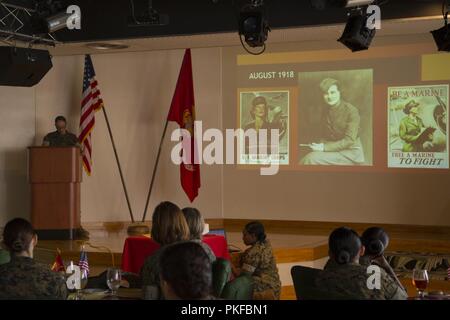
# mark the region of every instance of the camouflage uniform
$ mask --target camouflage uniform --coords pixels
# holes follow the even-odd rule
[[[281,284],[276,263],[270,243],[267,240],[263,242],[258,242],[244,252],[240,259],[240,264],[242,272],[252,275],[254,292],[262,292],[268,290],[272,290],[276,299],[279,299],[281,288]]]
[[[66,132],[65,134],[61,134],[57,131],[55,131],[48,134],[44,137],[44,144],[46,143],[50,145],[48,146],[55,147],[56,147],[79,146],[79,142],[77,137],[74,133]]]
[[[67,290],[63,275],[53,272],[47,267],[28,257],[20,257],[12,256],[10,262],[0,266],[0,299],[14,299],[18,300],[27,299],[46,299],[51,300],[67,298]]]
[[[407,294],[396,282],[393,278],[386,273],[384,269],[380,268],[381,274],[381,289],[369,289],[367,285],[367,279],[371,274],[367,272],[367,265],[362,265],[355,263],[350,263],[341,265],[329,259],[325,270],[319,274],[315,280],[315,286],[322,291],[330,293],[330,296],[334,294],[351,297],[357,299],[395,300],[403,300],[407,298]]]

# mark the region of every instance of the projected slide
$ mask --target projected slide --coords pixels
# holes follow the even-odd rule
[[[285,164],[289,164],[289,91],[281,90],[275,90],[273,91],[240,91],[240,98],[239,108],[240,120],[240,128],[248,133],[253,128],[256,135],[256,139],[246,139],[240,142],[244,144],[244,153],[239,155],[240,164],[266,164],[270,162],[274,163]],[[271,144],[272,139],[271,134],[271,129],[278,129],[279,135],[278,145],[279,155],[271,155],[271,149],[274,150]],[[264,129],[267,131],[265,144],[258,134],[265,132],[260,129]]]
[[[360,165],[372,165],[371,151],[372,145],[373,69],[309,72],[299,72],[298,77],[299,95],[298,114],[299,165],[343,165],[347,166]]]
[[[449,168],[448,153],[448,113],[449,85],[431,85],[427,86],[388,87],[388,167],[413,168]]]
[[[429,170],[449,170],[448,108],[450,101],[450,58],[437,52],[425,42],[419,44],[395,43],[389,41],[379,47],[360,54],[352,54],[343,49],[325,50],[321,45],[307,50],[295,45],[280,45],[276,50],[257,56],[242,54],[240,49],[230,48],[224,51],[224,105],[235,105],[234,109],[225,108],[223,115],[224,123],[227,127],[257,130],[274,128],[280,131],[280,157],[270,153],[270,145],[266,145],[268,155],[261,154],[260,140],[251,144],[249,137],[241,139],[247,142],[238,157],[239,163],[245,165],[262,165],[270,162],[282,164],[280,171],[331,172],[400,172],[410,169],[414,172]]]

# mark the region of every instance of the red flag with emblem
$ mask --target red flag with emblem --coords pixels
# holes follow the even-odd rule
[[[194,134],[195,108],[191,57],[191,53],[190,49],[186,49],[177,83],[168,116],[168,120],[177,122],[181,129],[185,129],[190,132],[191,136],[189,149],[191,150],[190,155],[191,160],[189,165],[183,162],[180,165],[180,173],[181,185],[191,202],[197,197],[200,186],[200,171],[199,164],[194,164],[195,152],[196,152]]]
[[[62,259],[60,250],[58,248],[57,250],[57,254],[54,262],[51,268],[52,271],[59,272],[63,271],[64,273],[65,269],[64,263]]]

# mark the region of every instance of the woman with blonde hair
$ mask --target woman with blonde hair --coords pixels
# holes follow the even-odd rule
[[[200,244],[205,251],[208,256],[211,263],[215,261],[216,259],[215,255],[210,247],[202,241],[203,234],[205,227],[204,220],[199,210],[195,208],[187,207],[182,209],[184,216],[189,227],[190,236],[190,240],[199,244]]]

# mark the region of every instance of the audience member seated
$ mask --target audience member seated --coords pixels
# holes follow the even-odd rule
[[[29,222],[20,218],[16,218],[7,223],[3,231],[3,243],[9,252],[11,257],[10,262],[0,265],[0,299],[13,299],[17,300],[28,299],[66,299],[67,295],[67,290],[65,281],[63,276],[58,273],[52,272],[49,267],[37,263],[33,258],[33,252],[37,242],[37,236]]]
[[[329,255],[330,259],[326,269],[315,278],[315,284],[318,289],[334,294],[338,295],[351,297],[355,299],[402,300],[407,298],[407,294],[400,285],[380,267],[380,287],[372,289],[368,287],[368,279],[373,273],[368,273],[367,267],[359,264],[360,256],[364,256],[364,248],[358,235],[354,230],[346,227],[342,227],[333,231],[329,238]]]
[[[160,288],[160,281],[159,258],[168,245],[183,241],[189,241],[189,228],[182,212],[178,206],[170,202],[166,201],[159,204],[155,209],[153,213],[151,235],[152,239],[162,246],[153,254],[146,259],[140,273],[144,290],[148,290],[150,289],[145,287],[151,287],[155,291],[151,296],[162,298]]]
[[[205,251],[199,243],[190,241],[175,244],[168,247],[162,253],[160,257],[160,268],[161,288],[164,297],[169,300],[202,300],[215,299],[212,296],[212,266],[209,258]]]
[[[205,224],[202,216],[198,209],[194,208],[187,207],[187,208],[182,209],[184,216],[189,227],[190,236],[190,240],[196,242],[201,245],[207,254],[212,264],[216,259],[216,258],[211,248],[206,244],[202,242],[202,238],[203,232],[205,228]]]
[[[387,247],[389,243],[389,237],[383,228],[377,227],[370,227],[364,231],[361,237],[362,244],[365,249],[364,255],[360,257],[359,263],[364,266],[377,265],[385,270],[397,283],[400,287],[404,288],[395,273],[393,269],[388,262],[384,256],[384,252]]]
[[[264,227],[259,221],[254,221],[247,224],[243,231],[243,240],[246,246],[251,246],[240,256],[239,266],[232,271],[236,277],[244,273],[251,275],[253,282],[253,299],[260,300],[280,299],[281,284],[275,259],[270,243],[266,238]]]

